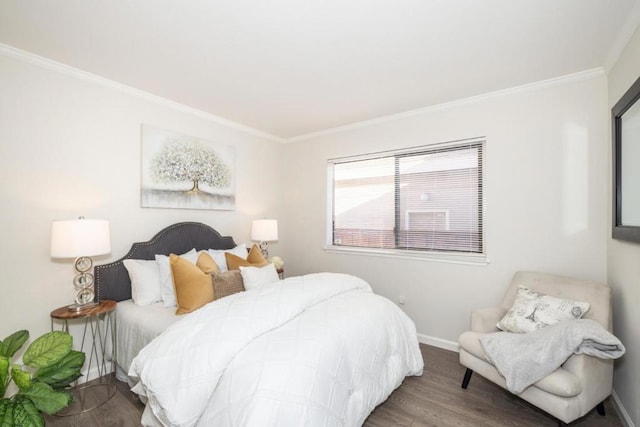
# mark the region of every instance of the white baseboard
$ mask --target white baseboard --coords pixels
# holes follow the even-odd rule
[[[614,406],[619,416],[623,423],[627,427],[636,427],[633,421],[620,400],[615,390],[612,393],[613,403],[614,401]]]
[[[459,352],[459,346],[457,342],[455,342],[421,334],[417,334],[418,340],[421,343],[451,351],[455,352]]]

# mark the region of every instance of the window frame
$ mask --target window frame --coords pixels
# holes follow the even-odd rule
[[[441,262],[480,265],[489,265],[489,260],[487,256],[486,233],[486,160],[487,155],[486,136],[424,145],[395,150],[382,151],[350,156],[331,158],[327,160],[327,183],[326,236],[324,250],[331,253],[335,253],[410,259],[416,259]],[[391,249],[337,245],[333,245],[334,185],[334,164],[367,160],[385,157],[403,157],[423,154],[428,152],[467,147],[473,145],[479,145],[481,149],[479,179],[481,190],[479,213],[481,252],[469,252],[395,248]],[[395,185],[399,185],[396,179]]]

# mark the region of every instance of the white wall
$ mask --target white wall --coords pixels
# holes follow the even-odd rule
[[[628,417],[636,426],[640,426],[640,315],[638,308],[640,303],[640,244],[624,242],[608,238],[608,281],[614,292],[614,326],[616,334],[626,346],[627,352],[615,365],[614,387],[617,396],[626,408]],[[635,33],[608,76],[609,107],[611,108],[640,76],[640,27]],[[609,208],[609,220],[607,224],[607,230],[610,237],[612,212]],[[608,201],[612,196],[612,178],[608,177],[610,187]],[[611,165],[611,143],[607,162]]]
[[[181,221],[199,221],[210,225],[225,235],[232,235],[238,243],[250,241],[250,226],[252,218],[278,217],[281,204],[278,188],[280,176],[275,172],[283,146],[257,134],[221,124],[202,115],[111,85],[72,76],[74,72],[59,72],[24,60],[20,54],[0,50],[0,221],[0,339],[18,329],[29,329],[33,338],[49,330],[51,309],[73,302],[73,260],[52,260],[49,255],[51,221],[55,219],[72,219],[82,215],[88,218],[103,218],[111,221],[112,254],[94,259],[98,264],[123,256],[134,241],[146,241],[166,225]],[[140,208],[141,127],[143,123],[235,146],[237,159],[236,211],[227,211]],[[272,245],[272,252],[277,253],[285,245]]]
[[[400,295],[406,296],[405,310],[415,322],[419,333],[449,347],[469,325],[469,314],[472,309],[497,304],[514,272],[521,269],[538,270],[602,281],[606,279],[606,213],[609,206],[607,195],[607,142],[606,80],[602,72],[591,72],[558,81],[476,99],[400,118],[348,128],[290,144],[285,151],[284,177],[290,177],[284,195],[283,240],[288,242],[286,254],[287,275],[323,270],[346,272],[361,276],[370,282],[375,291],[394,300]],[[486,238],[489,266],[480,266],[325,252],[323,248],[326,232],[326,161],[330,158],[467,138],[486,135]]]

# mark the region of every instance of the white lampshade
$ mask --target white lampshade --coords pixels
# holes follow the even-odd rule
[[[273,219],[263,219],[261,220],[255,220],[252,222],[251,239],[254,241],[278,241],[278,225],[277,220]]]
[[[110,232],[109,222],[105,220],[80,219],[72,220],[53,221],[51,231],[51,258],[74,258],[84,256],[93,256],[106,254],[111,251]]]

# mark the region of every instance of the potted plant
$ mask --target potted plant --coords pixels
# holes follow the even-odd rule
[[[68,406],[74,400],[68,385],[81,376],[80,370],[85,360],[85,353],[72,350],[72,337],[67,332],[55,331],[44,334],[29,345],[22,357],[22,364],[10,363],[13,357],[29,338],[29,331],[21,330],[10,335],[0,342],[0,403],[0,426],[44,426],[45,423],[41,413],[53,414]],[[13,381],[18,389],[10,396],[5,395],[11,393],[9,385]]]

